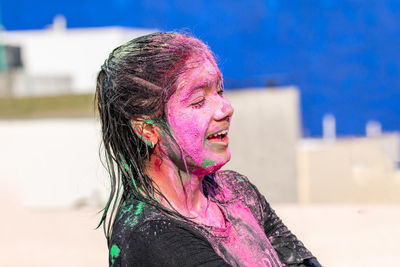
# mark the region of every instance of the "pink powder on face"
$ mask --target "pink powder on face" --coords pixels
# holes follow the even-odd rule
[[[209,55],[204,56],[194,56],[187,63],[188,70],[179,77],[177,83],[177,90],[170,98],[167,104],[167,117],[171,132],[179,145],[186,155],[187,166],[195,173],[203,175],[217,170],[230,160],[230,154],[227,138],[224,139],[226,144],[219,142],[214,142],[207,138],[211,133],[229,129],[229,120],[233,113],[233,109],[228,100],[222,95],[220,85],[222,76],[213,58]]]

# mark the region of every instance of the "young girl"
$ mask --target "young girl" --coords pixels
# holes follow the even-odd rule
[[[105,229],[110,253],[109,262],[111,266],[320,266],[317,260],[283,224],[264,198],[246,177],[233,171],[220,171],[221,167],[230,160],[229,129],[233,108],[223,94],[222,75],[209,48],[198,39],[177,33],[156,33],[135,39],[115,49],[105,62],[98,76],[96,94],[101,121],[106,163],[111,179],[111,192],[101,220]]]

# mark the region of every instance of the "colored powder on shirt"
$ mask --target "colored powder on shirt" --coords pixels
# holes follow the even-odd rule
[[[115,259],[119,256],[120,252],[120,250],[118,246],[114,244],[111,248],[110,250],[111,262],[111,266],[114,266]]]
[[[245,197],[255,195],[247,200],[256,199],[256,195],[250,186],[241,186],[245,180],[238,177],[231,184],[232,188],[222,187],[220,188],[222,195],[226,197],[220,205],[226,219],[225,227],[212,227],[206,226],[199,230],[205,234],[208,240],[216,252],[227,262],[233,266],[258,266],[281,267],[282,265],[277,254],[251,210],[239,199],[232,195],[233,188],[241,189],[241,196]],[[220,179],[225,177],[215,177],[222,183]],[[257,204],[251,201],[247,204]]]
[[[133,207],[133,204],[132,204],[127,207],[125,206],[121,209],[119,218],[122,218],[124,215],[125,214],[129,212],[130,212]]]
[[[143,206],[144,202],[140,202],[137,207],[136,212],[135,210],[135,215],[139,215],[142,211]]]

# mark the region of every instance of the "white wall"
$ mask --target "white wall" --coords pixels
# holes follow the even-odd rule
[[[69,206],[84,198],[92,199],[95,194],[105,201],[108,178],[99,160],[98,151],[100,140],[99,122],[94,118],[78,118],[60,119],[0,120],[0,163],[0,180],[21,188],[21,193],[25,204],[29,206]],[[299,134],[298,98],[297,89],[293,87],[276,90],[260,90],[238,91],[227,94],[235,109],[230,132],[232,160],[226,167],[241,172],[249,177],[267,197],[269,201],[297,201],[295,145]]]
[[[99,160],[98,151],[100,139],[98,122],[93,118],[81,118],[79,119],[46,119],[24,120],[6,120],[0,121],[0,180],[1,184],[16,189],[21,195],[23,204],[29,206],[52,207],[63,207],[74,205],[78,200],[91,199],[98,197],[105,199],[108,182],[107,176]]]
[[[72,81],[72,90],[77,93],[88,92],[93,92],[95,87],[95,79],[100,68],[104,61],[112,50],[118,46],[132,39],[156,31],[153,29],[140,29],[116,27],[92,28],[66,29],[57,25],[56,27],[40,30],[10,31],[3,31],[1,38],[5,44],[22,46],[22,58],[28,78],[56,76],[67,77],[71,77]],[[40,91],[40,88],[26,88],[28,92],[33,90]],[[25,92],[19,92],[20,96],[26,94]]]
[[[340,202],[345,203],[400,203],[400,172],[398,166],[400,150],[400,135],[395,133],[372,137],[344,138],[328,141],[320,139],[306,139],[299,143],[297,148],[298,170],[299,200],[303,203],[336,203]]]
[[[295,148],[300,136],[299,96],[297,87],[289,87],[285,88],[253,89],[229,92],[227,96],[235,109],[230,130],[230,146],[233,157],[226,167],[240,172],[248,177],[266,197],[270,202],[297,202],[296,169],[296,153]]]

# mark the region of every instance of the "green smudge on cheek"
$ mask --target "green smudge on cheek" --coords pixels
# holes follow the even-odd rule
[[[118,246],[114,244],[111,248],[110,250],[111,262],[111,266],[114,266],[115,259],[119,256],[120,252],[120,250]]]
[[[214,161],[208,159],[204,159],[201,165],[203,167],[207,167],[215,163],[214,162]]]

